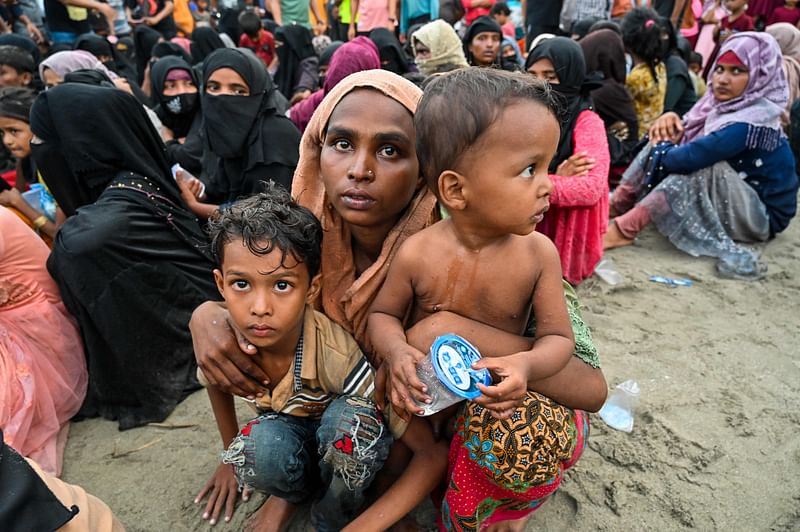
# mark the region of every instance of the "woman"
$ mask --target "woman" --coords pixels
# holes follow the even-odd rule
[[[575,286],[592,274],[603,253],[602,242],[608,223],[608,175],[610,159],[605,126],[600,117],[592,111],[592,101],[584,81],[586,73],[585,63],[580,45],[566,37],[557,37],[540,43],[529,55],[526,64],[529,73],[550,83],[554,91],[562,96],[564,115],[558,149],[550,165],[550,178],[553,183],[553,190],[550,197],[551,206],[537,229],[551,238],[559,251],[564,277]]]
[[[164,135],[166,140],[167,156],[170,165],[179,164],[193,175],[201,175],[203,161],[202,114],[200,110],[197,75],[192,67],[182,59],[174,56],[162,58],[152,66],[152,93],[157,103],[155,110],[164,127]]]
[[[278,89],[292,104],[311,95],[311,92],[317,89],[319,84],[318,59],[312,43],[312,34],[308,29],[301,25],[280,26],[275,35],[279,65],[274,78],[275,83]]]
[[[774,38],[765,33],[744,32],[730,36],[722,46],[709,81],[710,90],[687,115],[683,123],[674,113],[665,114],[650,131],[653,141],[663,143],[642,151],[626,173],[612,200],[616,212],[629,212],[615,219],[606,237],[605,246],[609,248],[630,244],[641,229],[651,221],[678,248],[693,255],[705,255],[720,258],[716,268],[724,275],[748,279],[760,278],[766,272],[756,253],[738,245],[733,241],[764,242],[786,228],[796,211],[798,181],[791,151],[781,129],[780,118],[787,104],[788,89],[781,65],[780,49]],[[639,196],[653,189],[645,198],[634,205]]]
[[[141,86],[145,86],[145,73],[148,67],[151,57],[153,47],[159,42],[164,41],[163,37],[160,33],[146,25],[140,25],[135,28],[133,33],[134,47],[134,51],[138,78],[137,83]]]
[[[369,308],[386,277],[390,263],[400,245],[412,234],[439,219],[435,197],[423,184],[414,147],[414,130],[406,115],[415,111],[420,92],[408,82],[386,71],[369,71],[350,76],[336,87],[317,110],[303,137],[302,154],[293,185],[293,195],[319,217],[324,229],[321,267],[322,283],[316,306],[351,333],[372,359],[365,333]],[[224,312],[214,303],[205,303],[193,316],[192,323],[198,358],[209,381],[239,396],[256,396],[266,376],[249,363],[248,358],[233,341],[230,330],[226,330]],[[574,357],[564,372],[547,383],[541,383],[540,392],[564,403],[597,409],[605,396],[605,382],[600,371]],[[463,333],[478,324],[441,311],[434,318],[415,325],[413,334],[426,340],[433,331],[445,329]],[[561,377],[568,378],[572,371],[588,372],[596,386],[587,387],[579,398],[562,395]],[[371,193],[373,201],[363,210],[343,208],[349,189],[357,182]],[[392,117],[374,112],[382,96],[392,100],[392,108],[408,111]],[[579,342],[581,355],[595,353],[583,327]],[[345,107],[338,113],[340,122],[331,123],[339,105]],[[526,339],[513,336],[512,342],[527,343]],[[239,366],[255,380],[245,376]],[[508,337],[500,339],[508,346]]]
[[[501,53],[502,30],[499,24],[490,17],[482,16],[477,18],[467,29],[463,39],[464,54],[469,64],[473,66],[502,68],[511,71],[520,70],[516,62],[504,59]]]
[[[95,34],[85,34],[78,37],[74,46],[76,50],[84,50],[91,53],[111,71],[132,81],[136,81],[136,73],[134,67],[126,61],[122,55],[118,53],[115,47],[105,38]]]
[[[23,455],[32,458],[46,471],[55,475],[60,474],[69,421],[78,411],[86,393],[87,381],[86,364],[78,328],[62,302],[57,287],[44,267],[50,250],[24,223],[7,209],[0,206],[0,426],[6,442]]]
[[[209,151],[219,158],[219,164],[215,174],[206,188],[207,198],[216,205],[261,190],[263,181],[271,179],[289,190],[298,158],[300,135],[297,129],[285,115],[284,101],[274,87],[262,62],[249,51],[225,48],[214,52],[204,60],[202,105],[204,121],[203,133]],[[206,218],[216,209],[215,205],[199,204],[184,190],[184,197],[192,210]]]
[[[317,91],[308,98],[297,103],[290,109],[289,117],[302,133],[304,132],[314,112],[327,94],[341,81],[351,74],[362,71],[382,68],[376,45],[369,39],[365,37],[357,37],[351,41],[342,45],[331,60],[330,65],[325,77],[323,88]]]
[[[462,42],[451,25],[442,20],[436,20],[423,26],[413,33],[411,40],[414,52],[415,62],[421,73],[427,76],[434,74],[468,67]]]
[[[56,86],[62,83],[66,74],[77,70],[88,69],[97,70],[106,75],[109,79],[114,80],[119,79],[118,75],[112,72],[96,57],[91,53],[83,50],[62,51],[52,55],[39,64],[39,74],[41,79],[48,89]]]
[[[198,27],[192,34],[191,55],[195,65],[202,63],[209,54],[218,49],[225,48],[225,45],[217,31],[209,27]]]
[[[608,29],[603,29],[591,33],[579,42],[585,56],[587,73],[600,72],[603,76],[600,87],[591,92],[595,112],[602,118],[606,128],[610,159],[609,185],[615,187],[619,182],[620,176],[632,159],[634,149],[638,141],[638,122],[633,101],[625,86],[626,67],[624,46],[620,34]]]
[[[780,46],[783,57],[783,68],[787,81],[789,89],[789,98],[786,111],[782,117],[782,123],[786,128],[789,124],[791,107],[800,96],[800,30],[788,23],[777,23],[767,27],[765,31],[774,37]]]
[[[413,71],[413,67],[408,60],[400,43],[393,33],[384,27],[380,27],[372,30],[369,34],[369,39],[376,45],[380,56],[381,68],[395,73],[399,75],[403,75]]]
[[[211,261],[207,256],[206,238],[198,222],[181,201],[178,187],[170,172],[163,145],[140,104],[132,96],[118,90],[69,82],[41,94],[31,110],[31,128],[35,136],[31,151],[42,176],[68,218],[58,233],[47,268],[58,285],[66,306],[78,322],[84,339],[90,380],[82,415],[98,415],[118,421],[122,430],[165,419],[182,399],[198,387],[190,334],[186,327],[191,309],[215,295]],[[84,126],[90,109],[91,127]]]

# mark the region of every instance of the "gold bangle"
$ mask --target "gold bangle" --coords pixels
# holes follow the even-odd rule
[[[37,229],[41,229],[48,221],[47,217],[43,215],[42,215],[37,218],[32,221],[32,222],[35,226]]]

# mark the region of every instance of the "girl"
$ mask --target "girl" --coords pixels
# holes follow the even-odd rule
[[[781,128],[780,119],[788,97],[788,89],[781,65],[780,49],[772,37],[764,33],[742,32],[726,40],[714,65],[708,92],[687,115],[683,123],[674,113],[666,113],[650,130],[652,141],[663,143],[643,151],[632,164],[611,200],[616,211],[627,213],[615,219],[606,236],[605,246],[609,248],[630,244],[638,232],[650,221],[680,249],[690,254],[719,257],[717,268],[724,275],[752,279],[764,276],[764,269],[755,253],[734,243],[738,241],[763,242],[785,229],[796,212],[798,181],[794,166],[795,161]],[[636,199],[650,188],[652,192],[634,206]]]
[[[634,65],[626,79],[626,85],[634,101],[639,127],[639,139],[643,137],[653,123],[663,112],[667,86],[667,74],[665,65],[660,61],[661,53],[661,27],[658,22],[658,16],[656,12],[648,8],[637,7],[630,11],[623,20],[622,25],[623,42],[627,51],[632,55]]]
[[[537,78],[548,81],[556,92],[561,95],[565,110],[557,152],[550,165],[549,172],[553,187],[550,197],[550,208],[536,229],[551,238],[559,252],[564,277],[575,286],[592,274],[603,253],[602,240],[608,225],[608,174],[610,161],[605,124],[592,109],[592,101],[584,84],[586,71],[582,48],[574,41],[565,37],[557,37],[543,42],[530,53],[526,61],[527,71]]]
[[[14,87],[0,88],[0,131],[3,143],[17,161],[16,167],[17,177],[16,187],[0,192],[0,204],[12,210],[28,225],[39,233],[48,246],[52,246],[52,241],[59,227],[64,222],[64,214],[57,206],[46,188],[41,189],[41,194],[45,196],[40,205],[55,207],[51,212],[44,212],[44,209],[32,207],[22,196],[20,192],[28,189],[29,183],[41,182],[31,157],[30,143],[32,134],[29,123],[30,110],[36,95],[32,89]]]
[[[468,67],[462,43],[452,26],[441,20],[436,20],[423,26],[414,33],[411,39],[414,52],[415,62],[421,73],[427,76],[437,73]]]
[[[276,91],[265,68],[259,59],[249,51],[225,48],[215,51],[204,60],[202,105],[204,122],[203,134],[207,140],[209,149],[219,160],[218,166],[206,189],[207,197],[213,204],[200,203],[181,180],[183,195],[193,212],[206,219],[216,209],[216,205],[261,190],[263,181],[271,179],[289,190],[297,162],[300,133],[285,115],[285,99]]]
[[[370,71],[352,75],[335,88],[316,112],[303,137],[302,154],[293,185],[293,195],[319,217],[323,226],[321,289],[316,304],[326,315],[352,333],[367,355],[371,357],[366,335],[368,310],[386,278],[389,266],[399,247],[408,237],[439,219],[435,196],[424,186],[414,145],[415,131],[409,123],[372,112],[374,97],[389,99],[413,113],[421,93],[407,82],[386,71]],[[238,344],[227,326],[225,311],[210,301],[197,310],[191,324],[197,348],[196,355],[210,383],[237,395],[253,398],[262,391],[259,382],[264,382],[266,375],[250,365],[247,344]],[[575,299],[570,297],[572,318],[579,347],[565,369],[547,382],[537,383],[538,391],[563,404],[597,410],[604,400],[606,388],[587,329],[580,321]],[[413,329],[422,341],[432,341],[436,331],[447,330],[464,333],[481,325],[450,313],[440,312],[431,319],[419,323]],[[499,338],[509,350],[529,341],[522,337]],[[579,390],[569,385],[573,378],[586,379],[587,386]],[[336,124],[331,118],[339,106],[348,112]],[[352,194],[357,184],[368,189],[369,198]],[[358,205],[359,197],[364,209],[345,208],[344,204]],[[254,380],[244,376],[240,367],[247,367]],[[378,390],[375,397],[383,397],[383,390]]]
[[[499,24],[490,17],[481,15],[467,29],[463,39],[464,53],[469,64],[473,66],[486,67],[495,67],[510,71],[519,70],[519,65],[514,61],[505,60],[501,53],[502,30]]]
[[[59,287],[66,306],[78,322],[85,343],[90,382],[82,414],[88,416],[100,415],[118,421],[122,430],[165,419],[182,399],[198,387],[190,334],[186,327],[190,310],[216,294],[204,234],[196,218],[186,209],[166,159],[164,147],[136,99],[120,90],[67,82],[40,95],[31,109],[32,154],[51,192],[68,217],[59,231],[47,267]],[[88,109],[92,109],[92,128],[82,127]]]
[[[715,39],[719,45],[733,33],[740,32],[753,31],[755,27],[754,21],[747,12],[748,5],[746,0],[725,0],[724,4],[729,14],[722,18],[716,32]]]

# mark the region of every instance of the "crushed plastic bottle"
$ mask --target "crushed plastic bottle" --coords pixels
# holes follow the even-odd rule
[[[611,258],[603,258],[597,265],[594,272],[598,277],[608,284],[614,286],[624,281],[624,277],[618,272]]]
[[[606,424],[615,429],[626,432],[631,432],[634,424],[634,412],[640,397],[640,389],[638,383],[634,380],[628,380],[616,386],[599,412],[600,416]]]

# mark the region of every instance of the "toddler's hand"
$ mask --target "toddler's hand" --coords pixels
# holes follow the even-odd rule
[[[487,368],[499,382],[488,387],[481,384],[476,385],[483,395],[473,400],[476,403],[491,411],[497,419],[508,419],[512,414],[514,409],[522,404],[527,394],[527,381],[524,376],[528,372],[526,360],[519,354],[502,357],[489,357],[483,358],[471,366],[475,369]]]
[[[420,407],[415,403],[414,399],[420,402],[430,402],[431,398],[426,393],[428,388],[417,378],[416,364],[425,357],[423,353],[412,347],[407,345],[405,349],[396,351],[390,356],[386,357],[381,365],[385,373],[380,380],[381,388],[376,381],[376,396],[382,399],[385,395],[384,386],[391,402],[401,416],[406,413],[422,413]]]
[[[238,494],[238,484],[234,474],[233,465],[220,464],[211,478],[205,485],[194,500],[195,504],[199,504],[208,493],[209,497],[202,517],[204,520],[210,518],[209,524],[215,525],[224,507],[225,510],[225,522],[229,522],[233,515]],[[244,502],[248,501],[251,493],[249,489],[243,489],[241,498]]]

